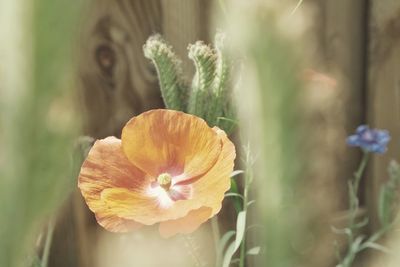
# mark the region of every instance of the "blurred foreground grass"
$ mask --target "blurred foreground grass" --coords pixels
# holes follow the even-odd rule
[[[300,79],[301,65],[298,48],[294,44],[296,34],[300,34],[303,29],[302,21],[297,17],[290,14],[291,1],[273,4],[269,1],[234,1],[227,1],[227,26],[229,34],[233,42],[233,53],[243,60],[241,79],[236,91],[237,95],[236,101],[241,117],[241,131],[243,135],[242,142],[249,142],[252,153],[257,156],[255,160],[255,182],[258,189],[253,192],[257,197],[257,210],[253,218],[254,223],[262,223],[264,230],[263,240],[264,254],[254,266],[266,266],[283,267],[300,266],[302,241],[305,233],[305,218],[302,214],[301,200],[297,191],[305,164],[306,157],[301,155],[302,141],[303,136],[301,126],[302,112],[300,103],[302,90],[302,83]]]
[[[41,224],[62,201],[76,183],[71,176],[71,151],[74,134],[79,126],[79,122],[73,116],[69,98],[74,88],[71,79],[72,40],[79,22],[79,13],[85,1],[39,0],[6,0],[0,2],[0,108],[1,112],[0,145],[0,201],[1,205],[0,226],[0,267],[28,266],[33,252],[32,245],[39,231]]]

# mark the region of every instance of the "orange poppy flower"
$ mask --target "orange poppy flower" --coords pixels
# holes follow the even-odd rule
[[[230,175],[232,171],[235,157],[235,147],[223,131],[215,127],[211,128],[201,118],[181,112],[170,110],[151,110],[131,119],[123,128],[121,140],[114,137],[109,137],[95,142],[82,166],[79,177],[78,185],[87,204],[94,213],[99,224],[109,231],[118,232],[125,232],[134,230],[144,225],[151,225],[159,223],[159,230],[162,236],[169,237],[179,233],[190,233],[197,229],[200,225],[220,211],[224,194],[230,187]]]

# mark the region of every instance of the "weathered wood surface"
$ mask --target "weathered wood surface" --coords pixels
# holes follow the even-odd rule
[[[88,116],[84,123],[85,131],[88,135],[98,138],[110,135],[119,135],[122,127],[133,114],[137,114],[145,110],[162,106],[162,102],[157,87],[157,78],[151,63],[143,56],[142,47],[149,35],[162,31],[162,10],[160,1],[155,0],[147,1],[96,1],[89,12],[86,30],[82,34],[82,47],[80,53],[79,77],[82,84],[81,89],[83,105],[86,109],[84,115]]]
[[[370,16],[369,20],[368,57],[367,67],[368,71],[367,88],[367,109],[368,123],[372,126],[378,128],[388,129],[392,137],[390,142],[388,151],[383,155],[374,155],[371,161],[370,168],[368,175],[369,180],[368,195],[367,199],[369,203],[370,213],[372,219],[372,230],[376,229],[378,225],[377,214],[377,201],[380,187],[384,181],[388,178],[387,168],[390,160],[395,159],[399,162],[400,156],[400,59],[400,2],[396,0],[370,0],[369,12]]]
[[[387,153],[380,155],[374,155],[371,160],[368,175],[367,199],[371,221],[370,232],[375,231],[379,226],[378,213],[378,199],[380,187],[388,178],[387,168],[389,163],[393,158],[399,161],[400,157],[400,57],[400,2],[396,0],[371,0],[369,8],[368,35],[367,74],[367,122],[373,127],[386,129],[390,132],[392,139],[389,144]],[[376,252],[369,257],[368,266],[388,266],[384,258],[380,259],[383,254]],[[374,260],[378,257],[378,262]]]
[[[315,194],[315,219],[324,218],[315,226],[314,247],[311,257],[313,266],[326,266],[328,257],[332,256],[332,267],[334,263],[332,241],[334,236],[328,234],[331,215],[347,208],[347,189],[345,179],[349,178],[356,167],[359,157],[356,149],[347,149],[344,142],[338,144],[361,123],[367,121],[371,126],[389,129],[393,137],[388,154],[381,156],[375,156],[372,160],[368,175],[368,191],[363,196],[373,219],[376,213],[376,203],[379,186],[387,177],[386,170],[388,161],[392,158],[399,158],[400,142],[396,137],[400,135],[400,83],[399,79],[400,59],[400,2],[396,0],[372,0],[368,2],[363,0],[313,0],[307,4],[311,8],[315,27],[315,68],[330,75],[337,80],[336,92],[330,96],[332,100],[313,107],[312,119],[318,126],[314,131],[316,139],[315,163],[310,176],[315,178],[313,186]],[[131,116],[151,108],[162,107],[155,70],[142,53],[142,46],[149,35],[159,32],[173,45],[183,62],[184,69],[190,76],[193,72],[192,63],[187,59],[186,46],[199,39],[209,40],[208,28],[210,0],[95,0],[89,9],[81,37],[78,74],[80,98],[82,102],[85,134],[98,138],[113,135],[119,136],[121,128]],[[95,266],[93,251],[100,231],[78,192],[67,206],[56,230],[50,266],[64,267],[68,266],[87,267]],[[70,263],[63,260],[67,256],[78,255]],[[324,206],[324,201],[334,201]],[[372,226],[376,227],[375,219]]]
[[[306,258],[307,266],[334,266],[337,262],[334,254],[333,241],[339,237],[329,230],[332,225],[343,226],[346,220],[346,212],[348,208],[347,191],[347,181],[357,166],[359,157],[358,149],[348,149],[345,142],[347,135],[352,132],[364,120],[364,89],[365,18],[366,2],[362,0],[349,1],[345,0],[315,0],[308,2],[304,2],[305,15],[310,18],[311,32],[307,47],[310,59],[310,68],[335,80],[330,80],[318,78],[312,79],[309,88],[311,97],[308,107],[309,132],[311,141],[309,152],[310,161],[307,179],[307,192],[312,192],[308,197],[313,206],[309,215],[313,225],[310,235],[311,239]],[[345,242],[338,240],[344,249]]]
[[[95,138],[101,138],[111,135],[120,136],[121,129],[129,118],[146,110],[163,106],[155,70],[151,63],[143,56],[142,47],[148,37],[155,33],[161,33],[174,47],[183,60],[184,67],[189,73],[193,71],[191,64],[187,58],[187,45],[199,39],[208,40],[208,12],[211,0],[173,0],[169,1],[157,0],[97,0],[92,2],[88,10],[80,37],[81,43],[78,50],[79,64],[77,72],[79,85],[78,92],[81,102],[84,133]],[[96,266],[94,251],[101,231],[95,222],[93,216],[86,207],[80,195],[77,191],[63,211],[56,228],[49,266],[60,267],[91,267]],[[64,261],[67,256],[70,261]]]

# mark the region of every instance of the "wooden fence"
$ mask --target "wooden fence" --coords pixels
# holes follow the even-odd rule
[[[308,11],[315,48],[316,59],[311,60],[314,66],[335,77],[341,93],[337,95],[339,105],[334,105],[327,111],[319,111],[319,145],[333,148],[326,157],[333,171],[320,181],[322,187],[337,188],[329,194],[339,193],[337,203],[328,211],[321,211],[320,216],[346,209],[346,184],[343,180],[351,176],[360,156],[355,150],[346,150],[344,145],[333,146],[325,136],[332,134],[344,137],[362,123],[368,123],[372,126],[388,129],[393,137],[388,154],[374,157],[368,171],[368,179],[363,188],[363,203],[372,217],[376,218],[376,201],[379,185],[387,178],[386,165],[391,158],[399,159],[400,145],[398,137],[400,133],[400,0],[305,0],[303,5]],[[112,134],[118,136],[123,125],[132,116],[148,109],[162,106],[155,69],[143,55],[142,46],[152,33],[161,33],[183,59],[185,72],[192,73],[194,68],[187,59],[187,45],[197,40],[210,41],[212,10],[215,0],[97,0],[91,4],[83,21],[79,48],[77,73],[79,84],[79,94],[83,108],[82,113],[85,118],[84,133],[98,139]],[[60,267],[69,266],[94,267],[92,248],[99,232],[92,216],[77,192],[64,207],[65,212],[56,229],[50,265]],[[313,176],[320,178],[327,170],[315,170]],[[324,266],[322,262],[315,261],[314,266]],[[336,116],[340,113],[345,115],[339,121]],[[376,219],[373,219],[371,227],[376,227]]]

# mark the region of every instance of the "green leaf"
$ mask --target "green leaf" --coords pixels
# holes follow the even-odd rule
[[[393,217],[394,204],[396,200],[396,193],[398,189],[400,180],[400,168],[399,164],[395,161],[391,161],[388,168],[389,180],[381,187],[378,202],[378,216],[381,223],[384,227],[388,226],[390,224]]]
[[[377,250],[382,252],[386,254],[390,254],[392,253],[389,249],[384,246],[377,243],[371,242],[367,242],[363,244],[363,247],[365,247]]]
[[[391,198],[390,193],[385,185],[383,185],[380,189],[380,191],[378,201],[378,215],[380,223],[384,226],[388,224],[389,220],[391,201],[390,202]]]
[[[257,200],[252,200],[247,203],[247,207],[249,207],[255,203],[256,201]]]
[[[234,256],[235,250],[235,241],[233,241],[228,247],[225,253],[225,254],[222,267],[229,267],[229,266],[231,262],[233,254]]]
[[[241,174],[245,172],[242,170],[236,170],[232,172],[230,176],[230,178],[232,178]]]
[[[246,226],[246,211],[240,211],[237,218],[236,231],[236,236],[235,240],[231,243],[225,253],[225,256],[223,262],[223,267],[229,267],[231,261],[234,254],[240,246],[245,232]]]
[[[217,250],[217,258],[216,262],[217,262],[216,266],[220,266],[222,257],[223,257],[223,252],[229,240],[234,236],[236,232],[233,230],[226,232],[221,238],[219,241],[219,242]]]
[[[250,249],[245,253],[248,255],[258,255],[260,251],[261,247],[260,249],[260,246],[255,246],[257,247],[254,247]]]
[[[354,224],[354,228],[357,229],[362,228],[367,225],[368,225],[369,220],[366,216],[366,218],[364,218],[361,222]]]
[[[241,242],[242,242],[246,227],[246,211],[241,211],[238,215],[236,229],[235,249],[235,252],[240,246]]]
[[[238,214],[243,208],[243,204],[241,199],[235,198],[233,203],[236,211]],[[239,194],[239,191],[237,183],[235,179],[231,178],[231,187],[230,191],[231,193],[235,193]]]
[[[238,193],[234,193],[230,192],[232,193],[227,193],[226,192],[225,197],[238,197],[242,199],[243,201],[244,197],[240,194]]]
[[[348,228],[340,229],[333,226],[331,226],[331,229],[334,233],[339,234],[343,234],[349,236],[353,233],[352,232],[350,228]]]

